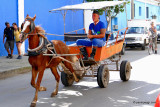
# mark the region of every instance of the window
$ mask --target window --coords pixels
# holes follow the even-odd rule
[[[142,11],[140,6],[139,9],[139,16],[141,16],[141,11]]]
[[[155,27],[157,27],[157,31],[160,31],[160,24]]]
[[[146,7],[146,18],[149,18],[149,7]]]
[[[132,33],[137,34],[144,34],[144,27],[132,27],[128,28],[128,29],[126,33],[127,34],[134,34]]]

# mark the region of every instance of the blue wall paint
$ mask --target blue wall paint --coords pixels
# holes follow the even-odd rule
[[[130,12],[131,12],[131,7],[130,7],[130,4],[128,4],[126,5],[126,10],[127,10],[127,19],[126,19],[126,13],[124,9],[124,12],[119,13],[116,17],[112,19],[112,21],[111,21],[111,26],[113,26],[113,25],[118,25],[118,29],[120,30],[120,29],[123,29],[124,28],[127,27],[127,19],[131,19],[131,15]],[[111,30],[113,31],[113,28]],[[125,9],[125,8],[124,8]]]
[[[13,22],[18,23],[18,0],[1,0],[0,7],[0,11],[1,15],[0,18],[0,56],[4,56],[8,54],[7,53],[4,47],[3,40],[3,34],[5,26],[5,22],[8,21],[10,24],[11,26]],[[17,49],[15,44],[14,53],[12,54],[17,54]]]
[[[149,7],[149,18],[147,19],[152,19],[152,17],[150,16],[155,15],[157,16],[157,22],[160,22],[160,17],[159,19],[160,14],[159,10],[160,12],[159,8],[160,9],[158,6],[155,6],[150,4],[146,4],[147,7]],[[153,10],[154,10],[154,11],[153,12]]]
[[[145,3],[141,2],[135,0],[135,9],[136,7],[135,11],[136,9],[135,13],[136,15],[135,14],[135,19],[145,19],[146,11],[145,13]],[[152,17],[150,16],[154,15],[159,16],[157,18],[157,22],[160,22],[160,16],[159,18],[160,14],[160,7],[158,6],[153,5],[149,4],[146,4],[146,7],[150,8],[149,9],[149,18],[146,19],[152,19]],[[141,16],[139,16],[139,9],[140,5],[142,10],[141,12]]]
[[[126,21],[126,15],[125,10],[123,13],[119,13],[116,17],[117,20],[116,20],[113,18],[111,22],[112,26],[115,25],[119,24],[118,25],[118,28],[119,30],[125,28],[127,24],[127,21],[128,20],[131,19],[131,5],[129,4],[128,3],[126,7],[127,9],[127,19]],[[145,11],[145,3],[134,0],[135,6],[135,17],[133,18],[138,19],[145,19],[146,12]],[[149,18],[147,19],[152,19],[151,15],[152,16],[153,15],[159,16],[157,18],[157,22],[160,22],[160,7],[154,5],[148,4],[146,4],[146,7],[149,7]],[[141,7],[141,17],[139,14],[139,7]],[[115,22],[116,21],[118,22]],[[112,30],[113,32],[113,29]]]
[[[46,33],[58,34],[62,35],[64,34],[64,30],[63,17],[60,12],[56,13],[50,13],[49,10],[50,10],[61,7],[62,6],[76,4],[82,3],[84,1],[82,0],[41,0],[41,2],[38,1],[40,0],[25,0],[24,3],[25,4],[24,7],[25,11],[24,9],[25,17],[28,13],[32,18],[36,13],[37,18],[36,16],[35,24],[38,25],[40,25],[45,29]],[[83,28],[83,11],[74,12],[72,11],[68,11],[66,15],[66,32],[69,32],[78,29]],[[53,36],[48,35],[47,38],[50,40],[61,40],[65,39],[63,37]],[[26,40],[25,45],[27,51],[28,45],[28,41]],[[31,3],[32,1],[32,5]]]
[[[145,13],[146,15],[145,8],[145,3],[140,2],[138,1],[133,2],[135,3],[135,17],[133,18],[138,19],[145,19]],[[141,17],[139,14],[139,7],[141,7]]]
[[[25,17],[28,13],[32,18],[36,13],[37,17],[35,21],[36,25],[40,25],[45,29],[47,33],[60,34],[60,35],[64,33],[63,30],[64,30],[63,25],[63,18],[61,14],[59,13],[49,13],[48,11],[52,9],[58,8],[62,6],[67,5],[78,4],[83,2],[83,0],[41,0],[41,2],[38,1],[40,0],[32,0],[32,4],[31,5],[31,0],[24,0],[25,4],[24,6],[25,10]],[[0,35],[1,33],[0,40],[0,48],[1,48],[0,52],[0,56],[8,55],[4,48],[4,46],[2,42],[3,36],[3,31],[5,27],[4,23],[7,21],[11,24],[14,22],[18,23],[18,0],[1,0],[0,9],[0,13],[3,13],[0,18]],[[70,11],[68,11],[66,17],[66,32],[72,31],[76,29],[83,28],[83,23],[84,25],[83,18],[83,11],[74,12]],[[135,19],[145,19],[145,7],[145,3],[140,2],[135,0],[135,8],[136,12]],[[117,24],[119,29],[125,28],[127,23],[126,20],[126,16],[125,12],[124,12],[117,15],[116,19],[112,19],[112,25]],[[149,19],[151,19],[151,15],[157,14],[155,15],[159,16],[157,18],[157,22],[160,22],[160,7],[148,4],[146,4],[147,7],[149,7]],[[127,19],[131,19],[131,7],[129,3],[127,6]],[[51,40],[55,39],[56,40],[63,40],[63,37],[51,36],[47,35],[48,39]],[[103,21],[107,26],[107,23],[104,14],[101,17],[100,15],[100,20]],[[141,16],[139,16],[139,6],[141,6],[142,12],[141,11]],[[15,44],[14,54],[17,54],[17,51],[16,46]],[[26,41],[26,45],[25,46],[27,51],[28,45],[28,41]],[[82,31],[78,33],[83,33]]]

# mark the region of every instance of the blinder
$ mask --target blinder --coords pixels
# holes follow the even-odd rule
[[[29,25],[30,31],[31,32],[26,33],[22,32],[22,34],[26,34],[24,35],[29,34],[35,30],[35,25],[34,21],[30,18],[27,18],[29,19],[25,19],[31,22],[30,27]]]
[[[34,21],[30,18],[26,19],[29,20],[31,23],[30,28],[30,32],[28,34],[35,30],[35,25]]]

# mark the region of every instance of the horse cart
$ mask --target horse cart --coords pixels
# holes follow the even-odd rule
[[[68,46],[70,53],[71,54],[43,54],[47,56],[51,56],[55,55],[58,57],[66,56],[70,56],[72,57],[72,61],[67,61],[70,63],[71,63],[78,78],[81,79],[84,77],[97,77],[97,81],[100,88],[108,87],[107,86],[109,82],[109,71],[119,71],[120,73],[120,77],[122,81],[128,81],[130,77],[131,72],[131,68],[132,68],[130,64],[131,63],[126,60],[122,61],[120,65],[119,62],[121,58],[121,54],[120,54],[123,48],[126,32],[128,28],[124,28],[123,31],[125,30],[125,32],[123,36],[120,36],[119,33],[121,30],[112,33],[116,33],[116,38],[115,36],[114,40],[109,40],[109,39],[112,34],[106,35],[106,44],[102,47],[97,48],[97,50],[93,61],[87,60],[82,60],[82,56],[83,57],[80,51],[80,47],[79,47],[74,43]],[[56,9],[51,10],[50,12],[60,11],[61,12],[63,16],[64,22],[65,23],[65,17],[68,10],[85,10],[102,9],[107,7],[116,5],[124,3],[122,0],[121,2],[117,2],[109,4],[106,4],[102,2],[97,2],[101,4],[90,4],[84,3],[76,5],[66,6]],[[63,85],[66,86],[71,86],[73,83],[74,82],[74,78],[71,72],[61,63],[60,65],[62,66],[58,67],[59,71],[61,71],[61,80]],[[86,38],[87,36],[87,34],[76,34],[66,33],[65,32],[64,37],[65,42],[72,41],[76,41],[77,39]],[[91,51],[92,51],[92,47],[86,47],[88,55],[90,55]],[[115,65],[115,69],[110,69],[108,66],[111,65]],[[114,58],[111,56],[118,54],[118,58]],[[64,25],[64,33],[65,31],[65,24]],[[63,59],[66,61],[68,60]],[[87,6],[87,7],[85,6],[86,4]]]
[[[126,32],[128,28],[123,29],[121,30],[126,30],[125,31],[124,35],[119,35],[120,30],[116,32],[112,32],[117,34],[114,40],[109,40],[109,39],[111,35],[112,34],[106,35],[106,41],[104,46],[102,47],[98,47],[95,55],[94,60],[82,60],[82,55],[79,48],[75,43],[67,46],[66,44],[61,41],[55,40],[50,41],[45,37],[46,33],[48,35],[40,26],[35,26],[34,20],[36,19],[36,14],[34,17],[30,17],[28,14],[25,19],[22,31],[20,37],[22,42],[26,40],[28,37],[29,43],[28,53],[29,59],[28,57],[29,62],[32,67],[32,71],[31,86],[36,89],[33,101],[31,103],[31,107],[35,107],[38,99],[38,91],[47,91],[46,87],[40,86],[44,72],[46,68],[50,68],[52,73],[55,77],[56,81],[56,89],[51,93],[51,97],[53,97],[58,94],[58,90],[60,77],[58,72],[57,71],[57,65],[60,72],[61,70],[61,80],[63,84],[63,85],[68,86],[72,85],[75,80],[77,82],[84,77],[97,77],[97,81],[99,86],[102,88],[107,87],[107,86],[109,82],[109,71],[120,71],[120,76],[121,80],[126,81],[128,81],[130,77],[131,71],[131,66],[129,62],[125,60],[120,63],[122,64],[118,64],[121,58],[121,51],[123,48]],[[69,10],[86,10],[101,9],[105,9],[110,6],[113,6],[124,3],[124,1],[105,1],[103,2],[97,2],[77,4],[77,5],[66,6],[56,9],[54,9],[50,12],[55,11],[60,11],[63,15],[64,21],[65,23],[65,17],[68,9]],[[83,38],[87,38],[87,34],[74,34],[66,33],[63,35],[58,35],[60,36],[64,36],[64,40],[67,42],[68,41],[75,41],[78,39]],[[88,54],[89,56],[93,47],[86,47]],[[112,64],[116,65],[117,66],[113,69],[112,69],[108,66]],[[118,54],[119,53],[119,57],[115,59],[114,60],[112,56]],[[65,33],[65,28],[64,31]],[[51,34],[54,35],[56,34]]]

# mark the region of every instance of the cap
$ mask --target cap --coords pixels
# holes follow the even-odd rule
[[[99,13],[96,9],[95,11],[94,9],[93,14],[98,14],[99,16]]]

